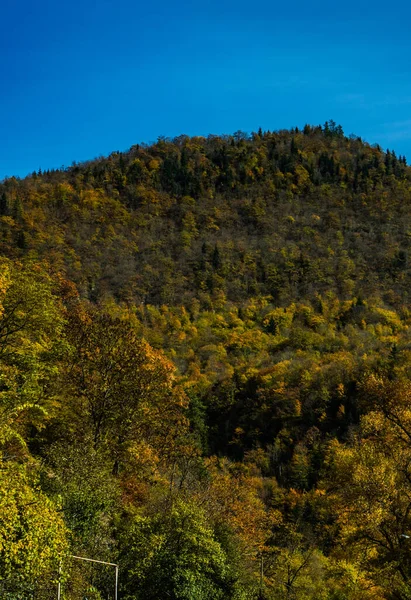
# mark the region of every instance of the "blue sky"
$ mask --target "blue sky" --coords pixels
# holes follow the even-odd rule
[[[22,177],[33,170],[57,167],[127,148],[136,143],[155,141],[158,136],[195,135],[264,129],[272,130],[321,123],[330,118],[342,124],[345,132],[355,134],[411,158],[411,37],[408,32],[411,9],[406,1],[389,3],[349,0],[343,3],[314,0],[275,1],[213,0],[208,2],[117,0],[0,0],[0,178],[13,175]]]

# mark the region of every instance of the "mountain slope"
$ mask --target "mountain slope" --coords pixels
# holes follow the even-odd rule
[[[64,592],[70,600],[87,595],[99,600],[112,594],[112,577],[67,559],[67,553],[120,563],[120,595],[128,600],[262,600],[407,600],[410,596],[411,565],[406,545],[410,530],[411,464],[411,312],[410,308],[411,172],[404,158],[344,135],[341,127],[330,121],[323,126],[281,131],[165,140],[52,172],[36,173],[22,180],[12,178],[0,183],[0,458],[7,478],[0,482],[0,594],[9,600],[29,594],[45,600],[53,595],[62,555]],[[47,508],[51,521],[46,544],[38,537],[42,506]],[[43,549],[48,550],[41,564],[34,559]],[[36,508],[25,512],[26,498]],[[27,548],[20,540],[34,539]]]

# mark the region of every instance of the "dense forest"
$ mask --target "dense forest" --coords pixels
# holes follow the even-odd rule
[[[127,600],[411,600],[411,170],[402,156],[347,135],[333,120],[320,126],[219,136],[166,138],[69,167],[0,182],[0,596],[6,600],[52,600],[60,580],[62,600],[114,600],[114,568],[76,560],[73,555],[119,564],[119,598]]]

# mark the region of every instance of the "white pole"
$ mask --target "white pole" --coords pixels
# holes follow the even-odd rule
[[[118,565],[114,563],[104,561],[93,559],[82,557],[77,556],[73,555],[69,555],[69,557],[84,561],[97,563],[104,564],[111,566],[117,567],[118,569]]]
[[[62,561],[60,560],[59,564],[58,581],[57,596],[57,600],[60,600],[61,596],[61,575],[62,565]]]
[[[115,600],[118,600],[118,576],[119,570],[117,565],[115,568]]]
[[[263,560],[263,554],[261,551],[261,555],[260,572],[260,595],[262,598],[263,592],[263,580],[264,574],[263,576],[264,571]]]

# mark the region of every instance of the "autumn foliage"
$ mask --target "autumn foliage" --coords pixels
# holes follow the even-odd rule
[[[0,596],[8,600],[54,598],[59,579],[64,600],[113,598],[113,577],[109,568],[76,562],[72,554],[120,564],[120,597],[126,600],[410,600],[411,477],[410,290],[411,172],[404,158],[345,134],[333,121],[321,126],[287,131],[166,139],[57,171],[36,173],[22,180],[10,178],[0,184]]]

